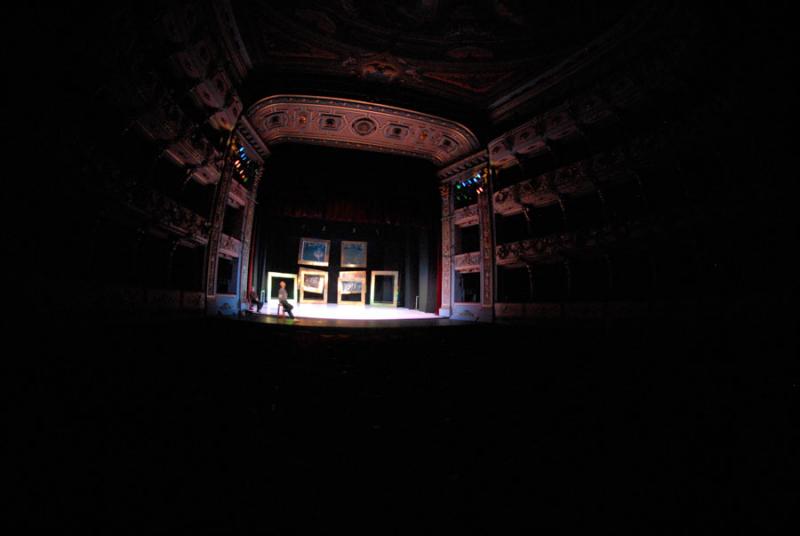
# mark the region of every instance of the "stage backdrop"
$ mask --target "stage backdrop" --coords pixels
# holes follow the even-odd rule
[[[309,266],[328,271],[328,303],[337,303],[337,274],[342,270],[367,270],[367,297],[369,297],[370,272],[374,270],[398,270],[400,288],[398,306],[413,308],[418,295],[420,309],[427,312],[436,311],[436,262],[440,230],[438,193],[434,167],[430,163],[417,159],[349,150],[297,145],[276,146],[266,165],[260,191],[254,226],[254,287],[265,288],[267,271],[297,273],[300,238],[330,240],[329,267]],[[367,266],[363,268],[341,267],[341,241],[362,241],[367,243]]]
[[[430,239],[427,230],[408,226],[400,227],[287,218],[278,219],[258,218],[256,238],[255,287],[264,289],[267,271],[297,273],[299,268],[298,260],[299,242],[302,237],[330,240],[329,267],[308,266],[317,269],[327,271],[329,275],[328,288],[328,303],[337,303],[337,279],[339,271],[362,270],[368,271],[367,288],[367,297],[370,291],[370,272],[374,270],[395,270],[399,272],[399,306],[413,308],[418,295],[421,310],[434,313],[436,284],[435,242]],[[362,241],[367,243],[367,268],[341,267],[341,241]]]

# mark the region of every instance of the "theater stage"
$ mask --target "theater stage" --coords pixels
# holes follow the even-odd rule
[[[292,311],[295,317],[301,319],[356,320],[367,320],[371,321],[390,320],[394,321],[405,320],[435,320],[441,318],[437,315],[407,308],[364,305],[314,304],[297,304]],[[277,302],[271,302],[262,308],[260,315],[277,316]],[[256,312],[251,308],[252,313]]]

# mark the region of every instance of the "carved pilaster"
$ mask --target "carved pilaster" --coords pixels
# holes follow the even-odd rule
[[[488,169],[484,174],[485,180],[484,189],[478,196],[478,211],[481,242],[480,246],[481,256],[481,307],[493,309],[494,301],[494,275],[495,257],[494,238],[492,226],[493,219],[491,179]]]
[[[441,303],[440,314],[449,316],[452,304],[451,300],[452,292],[452,258],[454,250],[453,244],[452,221],[452,212],[451,185],[448,183],[442,183],[439,188],[442,201],[442,276]]]
[[[249,277],[250,247],[253,229],[253,223],[256,201],[256,196],[263,171],[263,167],[261,167],[255,176],[252,184],[252,188],[245,207],[245,212],[242,235],[242,249],[240,255],[240,305],[247,302],[246,298],[249,291]]]
[[[218,264],[218,258],[222,234],[224,215],[233,175],[232,172],[232,167],[229,162],[225,165],[220,179],[216,186],[215,196],[211,216],[209,236],[207,246],[206,283],[206,298],[212,298],[216,296],[216,288]],[[226,151],[230,150],[229,146]]]

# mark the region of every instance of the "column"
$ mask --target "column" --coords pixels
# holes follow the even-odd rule
[[[484,181],[483,191],[478,196],[478,209],[480,240],[481,264],[481,310],[479,319],[483,321],[492,321],[494,317],[494,280],[495,258],[494,236],[493,229],[492,182],[488,167],[483,171]]]
[[[441,234],[442,250],[442,271],[441,306],[439,310],[439,315],[449,317],[452,313],[452,259],[454,250],[453,243],[452,220],[452,208],[451,185],[449,182],[441,183],[439,188],[442,201],[442,230]]]
[[[206,314],[216,314],[216,289],[218,266],[218,259],[222,233],[224,216],[231,184],[233,178],[230,151],[231,151],[230,142],[225,148],[225,164],[216,187],[215,195],[211,213],[209,234],[206,249],[207,256],[206,265]]]
[[[261,178],[263,174],[263,167],[261,167],[254,178],[244,211],[240,258],[239,293],[239,309],[246,309],[248,304],[247,297],[249,290],[249,275],[250,248],[253,232],[253,222],[256,202],[256,198]]]

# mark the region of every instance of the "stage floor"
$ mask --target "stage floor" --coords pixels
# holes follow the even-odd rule
[[[296,318],[306,318],[340,320],[432,320],[439,319],[439,315],[400,307],[394,307],[328,304],[297,304],[292,311]],[[262,308],[260,315],[277,316],[277,302],[271,302]]]

